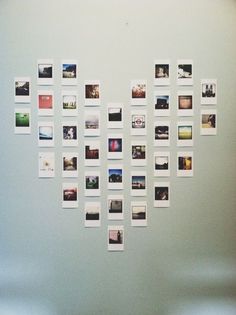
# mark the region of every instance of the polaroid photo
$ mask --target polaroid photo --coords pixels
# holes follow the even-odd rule
[[[170,175],[170,152],[161,152],[157,151],[159,152],[154,152],[154,176],[163,177],[169,177]]]
[[[119,129],[123,128],[123,105],[119,103],[109,103],[107,107],[107,128],[112,129]]]
[[[123,220],[124,218],[124,199],[123,195],[108,195],[108,220]]]
[[[54,122],[50,121],[46,122],[47,121],[42,121],[38,122],[38,146],[43,147],[53,147],[54,145]]]
[[[146,196],[147,194],[147,175],[146,171],[132,171],[131,174],[131,196]]]
[[[132,80],[131,83],[131,105],[147,105],[147,81],[145,80]]]
[[[78,114],[78,103],[77,105],[78,99],[78,95],[76,91],[64,91],[66,90],[62,91],[62,115],[65,116],[77,116]]]
[[[123,157],[123,135],[121,134],[109,134],[107,140],[108,153],[107,156],[108,159],[122,159]]]
[[[85,111],[84,114],[84,136],[100,136],[100,112],[98,111]]]
[[[101,225],[101,203],[99,202],[85,202],[85,206],[84,210],[85,214],[85,227],[100,227]]]
[[[181,60],[178,60],[177,63],[177,84],[180,85],[186,86],[187,85],[193,85],[193,60],[190,60],[185,59]]]
[[[156,121],[154,124],[154,129],[155,133],[154,140],[154,146],[170,146],[170,121]]]
[[[123,251],[124,249],[124,226],[108,226],[108,251]]]
[[[30,134],[31,132],[31,110],[28,108],[18,108],[20,109],[15,109],[14,114],[15,123],[14,130],[15,134]]]
[[[154,65],[154,85],[157,86],[165,86],[170,85],[170,61],[168,60],[155,60]]]
[[[145,141],[139,140],[141,141],[132,141],[131,144],[131,165],[134,166],[143,166],[147,165],[147,142]]]
[[[52,59],[39,59],[37,62],[37,84],[40,85],[53,85],[54,83],[54,64]]]
[[[184,146],[182,147],[189,146],[193,146],[193,121],[181,121],[177,123],[177,146]]]
[[[55,176],[55,153],[53,152],[39,152],[38,158],[39,164],[39,172],[38,174],[39,178],[51,178]]]
[[[69,121],[65,122],[66,121],[62,122],[62,145],[65,146],[77,146],[78,144],[78,123],[75,121]]]
[[[193,91],[178,91],[177,98],[177,112],[178,116],[193,116],[194,110],[194,104],[193,95]]]
[[[77,61],[75,60],[62,60],[61,65],[61,84],[64,85],[77,85],[78,69]]]
[[[138,136],[147,134],[147,112],[144,110],[139,110],[135,111],[131,111],[131,135],[136,135]]]
[[[201,135],[216,135],[217,133],[217,110],[215,109],[208,109],[204,110],[201,110],[201,116],[200,114],[201,119],[200,126],[200,131]]]
[[[29,77],[16,77],[14,80],[15,99],[15,103],[30,103],[31,99],[31,94],[30,87],[31,81]]]
[[[131,201],[131,226],[136,227],[142,227],[147,226],[147,202],[145,201]]]
[[[162,116],[160,117],[166,116],[170,116],[170,91],[155,91],[154,94],[154,116]]]
[[[37,93],[38,112],[38,115],[41,116],[53,116],[54,112],[54,92],[51,90],[38,90]]]
[[[96,196],[100,196],[101,192],[100,191],[100,172],[98,171],[85,171],[85,196],[95,197]]]
[[[193,153],[192,151],[190,152],[177,152],[177,176],[180,177],[189,177],[193,176]]]
[[[101,96],[100,85],[100,81],[98,80],[86,80],[85,83],[85,93],[84,97],[85,97],[84,105],[87,106],[100,106],[101,102]]]
[[[201,105],[216,105],[217,103],[217,80],[215,79],[202,79],[201,82]]]
[[[112,165],[108,165],[108,175],[107,173],[108,179],[108,189],[111,190],[122,190],[123,188],[123,166],[119,164],[114,164]]]
[[[62,155],[62,177],[72,178],[77,177],[78,177],[78,153],[74,152],[63,152]]]
[[[62,208],[77,208],[78,206],[78,183],[74,183],[70,182],[71,183],[62,183]]]
[[[155,182],[154,185],[154,207],[169,207],[170,205],[170,183],[168,182]]]
[[[100,141],[85,141],[84,144],[84,165],[87,166],[100,166],[100,160],[101,162],[100,153]]]

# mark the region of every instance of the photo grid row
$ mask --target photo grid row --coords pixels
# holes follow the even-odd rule
[[[131,170],[130,183],[130,195],[138,198],[131,202],[130,213],[131,226],[147,226],[147,203],[145,199],[147,195],[147,174],[143,167],[147,166],[147,112],[142,106],[147,106],[147,80],[132,80],[130,87],[130,104],[132,108],[130,112],[130,135],[139,140],[132,140],[130,146],[130,167],[135,166],[136,171]],[[101,175],[99,169],[90,168],[101,166],[101,149],[99,137],[101,133],[100,112],[99,107],[101,103],[100,80],[86,80],[84,86],[84,166],[89,168],[84,175],[84,197],[101,197]],[[162,149],[170,146],[171,121],[167,119],[171,111],[170,74],[170,60],[155,60],[154,67],[154,86],[158,88],[153,93],[153,117],[159,117],[154,123],[154,136],[153,147],[159,148],[153,155],[153,175],[157,177],[170,177],[170,151]],[[124,194],[111,194],[120,193],[125,187],[123,182],[124,172],[122,163],[112,164],[123,160],[123,134],[115,132],[124,128],[124,108],[122,103],[109,103],[107,107],[107,129],[114,129],[114,134],[107,134],[107,163],[107,187],[111,192],[107,197],[107,220],[124,220]],[[63,60],[61,64],[61,86],[68,86],[69,89],[64,88],[61,93],[61,117],[78,117],[78,93],[76,89],[72,90],[69,88],[77,85],[78,71],[78,65],[76,60]],[[177,65],[177,85],[186,86],[185,90],[177,91],[177,117],[189,117],[194,116],[194,95],[193,90],[189,90],[189,86],[193,86],[193,60],[178,60]],[[200,114],[200,127],[201,135],[216,135],[216,109],[211,106],[217,104],[217,79],[201,79],[201,105],[205,105]],[[78,152],[63,152],[61,157],[62,177],[72,179],[71,181],[62,183],[62,208],[78,208],[78,182],[73,182],[73,178],[78,178]],[[54,117],[54,89],[41,89],[37,89],[37,100],[38,116]],[[37,63],[37,84],[44,86],[54,85],[54,63],[52,59],[40,59]],[[31,77],[16,77],[14,81],[15,103],[24,104],[31,103]],[[186,177],[193,177],[193,151],[182,150],[176,153],[177,176]],[[38,146],[48,148],[55,146],[54,122],[40,120],[38,124]],[[101,201],[85,201],[84,209],[85,227],[97,227],[101,225]],[[27,107],[19,108],[15,107],[15,134],[31,134],[31,109]],[[39,178],[50,178],[55,176],[55,152],[41,151],[38,156],[39,162]],[[78,147],[78,122],[75,118],[74,122],[70,120],[62,122],[62,147]],[[177,126],[177,137],[176,144],[180,147],[193,147],[193,121],[178,121]],[[170,181],[156,181],[154,185],[154,207],[170,207]],[[108,250],[124,250],[124,225],[108,225]]]

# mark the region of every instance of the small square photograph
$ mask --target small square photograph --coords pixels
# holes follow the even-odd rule
[[[62,85],[77,85],[77,70],[78,72],[77,61],[75,60],[64,60],[63,59],[62,64]]]
[[[15,120],[15,124],[14,129],[15,134],[30,134],[31,132],[31,110],[28,108],[18,108],[20,109],[15,109],[14,115]]]
[[[47,122],[43,121],[42,122],[38,122],[38,145],[42,147],[53,147],[54,145],[54,123],[50,121],[51,122]]]
[[[85,166],[99,166],[100,164],[100,142],[98,141],[85,141],[85,161],[84,159]]]
[[[170,186],[169,182],[157,182],[155,183],[154,184],[154,207],[169,207],[170,205]]]
[[[53,91],[50,90],[50,91],[41,90],[37,92],[38,98],[38,115],[43,116],[52,116],[54,113],[54,95]]]
[[[108,135],[108,154],[107,158],[110,159],[122,159],[123,157],[122,144],[123,140],[122,135],[118,134],[113,134],[115,135]]]
[[[201,82],[201,104],[204,105],[216,105],[217,103],[217,80],[215,79],[202,79]]]
[[[76,91],[62,91],[62,115],[65,116],[77,116],[78,112],[77,102],[78,96]]]
[[[193,116],[193,91],[179,91],[178,94],[177,103],[178,101],[178,116]]]
[[[134,166],[145,166],[146,164],[147,159],[146,152],[147,146],[146,141],[133,141],[131,144],[131,165]]]
[[[116,129],[123,128],[123,106],[122,104],[114,103],[109,103],[107,109],[107,127],[110,129]]]
[[[145,171],[136,171],[138,172],[133,171],[132,173],[131,171],[131,196],[146,196],[147,192],[146,181],[147,176]]]
[[[123,251],[124,249],[124,227],[122,226],[108,226],[108,251]]]
[[[85,111],[84,114],[84,128],[85,126],[84,132],[84,136],[99,136],[100,134],[100,115],[99,111]]]
[[[76,183],[63,183],[62,186],[62,208],[77,208],[78,206],[78,184]]]
[[[177,84],[180,85],[193,85],[193,61],[191,60],[178,60],[177,67]]]
[[[37,65],[37,81],[38,85],[53,85],[53,60],[51,59],[39,59]]]
[[[63,134],[62,135],[62,145],[65,146],[77,146],[78,144],[78,136],[77,132],[78,128],[77,122],[70,121],[68,122],[63,122],[62,125]]]
[[[85,172],[85,196],[100,196],[100,172],[98,171],[89,171]]]
[[[85,209],[84,207],[85,215],[85,227],[99,227],[101,224],[101,203],[99,202],[85,202]]]
[[[193,152],[178,152],[177,155],[177,176],[182,177],[188,177],[193,176]]]
[[[62,177],[67,177],[69,178],[74,177],[78,177],[78,153],[74,152],[63,152],[62,155]]]
[[[39,152],[38,161],[39,159],[39,178],[51,178],[55,176],[55,153],[53,152]]]
[[[154,67],[154,85],[159,86],[157,85],[161,86],[170,85],[170,64],[169,60],[155,60]]]
[[[131,105],[145,105],[147,104],[147,100],[146,95],[147,84],[146,80],[132,80],[131,83]]]
[[[123,206],[123,195],[109,195],[108,198],[108,220],[122,220],[124,219]]]
[[[155,136],[154,141],[154,145],[157,146],[169,146],[170,144],[170,122],[158,121],[157,120],[154,124]]]
[[[193,146],[193,122],[186,122],[182,121],[177,123],[177,145],[180,146]]]
[[[157,116],[169,116],[170,114],[170,91],[155,91],[154,94],[154,115]]]
[[[201,126],[200,124],[201,135],[216,135],[217,133],[217,111],[214,109],[208,110],[201,110]]]
[[[142,227],[143,226],[147,226],[147,202],[145,201],[132,201],[131,204],[131,226],[138,226]]]
[[[101,93],[100,92],[100,81],[98,80],[88,80],[90,81],[85,81],[85,106],[99,106],[100,104]]]
[[[119,190],[123,189],[123,166],[121,165],[108,165],[108,189],[115,190]]]
[[[30,97],[30,78],[28,77],[18,77],[14,79],[15,97],[15,102],[18,103],[30,103],[31,98]]]
[[[170,152],[154,152],[154,176],[166,177],[170,176]]]
[[[147,131],[147,112],[145,111],[132,111],[131,114],[131,135],[146,135]]]

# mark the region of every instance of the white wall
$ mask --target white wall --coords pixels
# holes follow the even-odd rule
[[[0,71],[1,155],[0,205],[1,209],[0,230],[1,257],[0,264],[0,313],[5,315],[14,314],[87,314],[175,314],[175,305],[192,302],[202,305],[202,296],[209,296],[211,306],[218,297],[222,299],[235,298],[235,217],[235,173],[236,133],[235,129],[236,25],[236,2],[232,0],[166,1],[118,1],[114,0],[86,1],[58,1],[0,0]],[[60,82],[60,61],[64,59],[78,59],[79,67],[78,92],[81,106],[78,121],[81,127],[83,120],[83,82],[87,79],[100,79],[102,86],[102,125],[106,123],[105,107],[108,102],[122,102],[125,107],[126,119],[124,132],[127,153],[131,139],[128,126],[130,110],[129,99],[130,79],[148,79],[148,104],[149,128],[148,132],[149,158],[147,169],[149,181],[147,201],[149,205],[148,228],[137,228],[130,227],[129,205],[131,200],[129,189],[125,189],[125,251],[121,253],[107,253],[107,234],[106,200],[107,192],[105,179],[102,184],[102,226],[98,229],[84,229],[83,206],[85,200],[82,181],[84,169],[82,158],[83,146],[79,144],[78,149],[81,160],[79,182],[79,208],[75,210],[61,210],[61,192],[60,157],[63,150],[61,145]],[[177,178],[175,173],[176,161],[176,97],[178,88],[173,79],[171,83],[171,93],[173,97],[173,108],[170,118],[173,129],[170,148],[171,156],[171,208],[153,209],[153,169],[152,165],[153,143],[153,84],[153,61],[168,57],[171,61],[173,78],[176,74],[176,59],[189,58],[194,62],[195,134],[193,151],[195,160],[194,178]],[[57,173],[53,180],[38,179],[37,108],[36,62],[40,58],[53,58],[56,66],[54,91],[56,102],[55,109]],[[200,82],[201,78],[218,78],[218,136],[206,137],[200,136],[199,128],[200,104]],[[14,110],[16,106],[14,99],[13,81],[15,76],[30,76],[32,80],[32,135],[22,136],[14,135]],[[123,161],[126,184],[129,180],[130,162],[126,153]],[[103,126],[101,138],[102,148],[105,153],[107,129]],[[107,162],[105,157],[100,169],[105,178]],[[81,131],[79,143],[84,139]]]

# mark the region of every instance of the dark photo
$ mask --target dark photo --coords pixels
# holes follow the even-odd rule
[[[156,98],[155,107],[156,110],[161,109],[169,109],[169,96],[167,95],[163,96],[165,95],[161,96],[157,96]]]
[[[169,126],[156,126],[155,129],[155,140],[168,140],[169,138]]]
[[[179,64],[178,67],[178,78],[192,78],[192,64]]]
[[[66,201],[76,201],[77,199],[77,190],[76,188],[72,188],[70,189],[64,189],[63,192],[63,200]]]
[[[137,175],[139,176],[134,175],[133,177],[132,175],[132,189],[141,190],[145,189],[146,188],[146,184],[145,183],[146,179],[145,176],[141,176]]]
[[[169,188],[167,187],[155,187],[155,200],[168,200],[169,196]]]
[[[70,157],[72,158],[63,157],[63,170],[66,171],[73,171],[77,170],[77,157]]]
[[[179,157],[178,160],[178,169],[181,170],[192,170],[192,157],[188,156],[184,157]]]
[[[132,145],[132,159],[145,159],[146,157],[146,149],[145,145]]]
[[[169,64],[156,64],[155,67],[155,77],[156,79],[163,78],[169,78]]]
[[[146,218],[146,206],[133,206],[132,209],[132,220],[145,220]]]
[[[98,99],[99,97],[99,85],[97,84],[88,84],[90,85],[85,85],[85,97],[89,99]]]
[[[109,200],[109,213],[122,213],[123,206],[122,204],[122,200],[116,199],[111,199],[113,200]]]
[[[169,160],[167,156],[158,156],[156,157],[155,158],[155,170],[168,170],[169,164]]]
[[[95,148],[89,145],[86,145],[85,148],[85,159],[99,159],[99,149],[97,148]]]
[[[52,64],[39,64],[38,67],[38,78],[52,78]]]
[[[77,68],[76,64],[63,64],[62,69],[63,67],[62,73],[62,77],[66,79],[69,78],[74,78],[72,79],[76,78],[76,66]]]
[[[122,183],[122,169],[109,169],[108,172],[109,179],[108,177],[109,183]]]
[[[122,121],[122,108],[109,108],[108,111],[108,121],[112,122],[113,121]]]
[[[77,138],[77,127],[75,126],[63,126],[63,139],[66,140],[76,140]]]
[[[18,127],[29,127],[30,125],[30,117],[29,113],[15,113],[15,126]]]
[[[86,176],[86,189],[99,189],[99,176]]]
[[[29,81],[16,81],[15,84],[15,95],[18,96],[29,96]]]
[[[108,151],[111,152],[122,152],[122,140],[121,138],[117,138],[113,139],[114,138],[109,138],[108,141]]]

